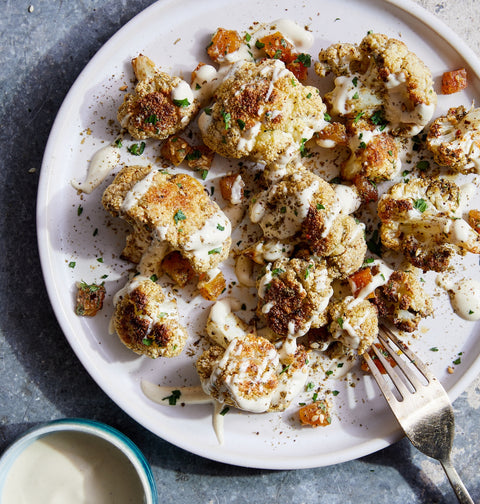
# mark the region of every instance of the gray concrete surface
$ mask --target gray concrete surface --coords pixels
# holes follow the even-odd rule
[[[56,113],[65,95],[79,73],[96,51],[126,22],[152,2],[152,0],[1,0],[0,32],[0,265],[0,453],[24,430],[38,423],[59,417],[88,417],[108,423],[128,435],[143,451],[153,467],[161,502],[216,504],[225,503],[327,503],[450,504],[456,500],[438,463],[415,451],[406,440],[364,458],[334,466],[306,470],[276,471],[247,469],[225,465],[190,454],[158,438],[136,423],[114,404],[91,379],[69,347],[57,323],[46,295],[37,252],[35,221],[35,200],[43,151]],[[478,378],[454,403],[457,423],[454,462],[476,501],[480,503],[479,436],[480,382]],[[419,4],[440,18],[461,36],[480,56],[480,2],[476,0],[416,0]]]

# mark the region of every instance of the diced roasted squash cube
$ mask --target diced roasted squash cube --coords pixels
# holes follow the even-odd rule
[[[179,251],[173,251],[164,258],[162,262],[162,269],[178,286],[183,287],[192,279],[195,274],[189,261],[182,256]]]
[[[212,279],[210,279],[207,274],[201,275],[199,280],[198,287],[199,291],[203,298],[207,300],[212,301],[216,300],[225,289],[226,285],[225,279],[222,272],[220,272]]]
[[[99,310],[103,307],[103,302],[105,297],[106,291],[103,283],[99,285],[95,284],[89,284],[82,282],[77,284],[77,289],[75,313],[80,316],[87,316],[91,317],[96,315]]]

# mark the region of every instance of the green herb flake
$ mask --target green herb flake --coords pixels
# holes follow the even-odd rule
[[[328,376],[332,375],[333,373],[333,371],[331,370],[327,370],[325,374]]]
[[[208,255],[219,254],[221,253],[222,249],[221,247],[217,248],[216,248],[208,251]]]
[[[460,357],[458,358],[457,359],[453,361],[453,364],[457,365],[461,364],[461,359]]]
[[[175,224],[179,224],[177,223],[183,220],[186,220],[186,216],[180,208],[175,214],[173,218],[174,218]]]
[[[319,210],[324,210],[325,208],[326,207],[322,204],[318,203],[316,205],[316,209]]]
[[[174,99],[173,101],[174,105],[181,108],[185,108],[191,105],[188,99],[186,98],[183,99]]]
[[[114,143],[117,148],[121,148],[122,146],[122,141],[119,137],[118,139],[116,139]]]
[[[173,390],[170,396],[168,396],[162,399],[163,400],[168,400],[170,406],[171,405],[176,405],[177,401],[180,397],[181,395],[181,391],[179,390]]]
[[[150,276],[150,280],[153,282],[156,282],[158,280],[158,276],[155,274],[154,274]]]
[[[432,347],[431,346],[430,351],[434,352],[438,352],[439,351],[438,347]]]
[[[329,122],[333,119],[332,118],[329,114],[325,112],[324,115],[324,120],[328,122]]]
[[[231,124],[231,114],[226,112],[223,109],[221,112],[221,116],[222,115],[225,127],[225,130],[227,130],[230,128]]]
[[[155,125],[159,120],[156,114],[151,114],[149,117],[145,118],[145,123],[151,124]]]
[[[99,257],[98,259],[97,257],[97,262],[101,263],[105,262],[104,261],[103,257]]]
[[[358,83],[358,78],[356,77],[355,76],[352,80],[352,83],[356,88]]]
[[[425,160],[424,160],[417,162],[416,167],[421,171],[425,171],[429,169],[429,162]]]
[[[261,49],[265,47],[265,44],[261,42],[258,39],[255,44],[255,47],[259,49]]]
[[[231,409],[227,406],[225,407],[220,411],[220,415],[223,416],[225,416],[228,412]]]
[[[77,209],[77,216],[80,216],[83,212],[83,208],[80,204]]]
[[[217,224],[216,228],[221,231],[224,231],[225,229],[225,227],[220,224]]]
[[[143,338],[142,340],[142,344],[146,346],[151,346],[152,342],[153,342],[152,339],[148,338]]]
[[[144,142],[139,143],[141,144],[134,144],[128,147],[127,149],[130,154],[138,156],[142,155],[145,149],[146,143]]]
[[[420,212],[423,213],[427,208],[427,202],[422,198],[420,198],[414,201],[414,208]]]
[[[358,100],[359,98],[359,93],[357,92],[356,91],[352,97],[352,99]]]
[[[305,391],[308,392],[313,390],[315,386],[313,382],[308,382],[310,383],[307,383],[305,387]]]
[[[207,108],[204,109],[205,114],[209,116],[211,116],[212,112],[212,109],[207,107]]]
[[[272,276],[276,277],[283,273],[285,273],[285,270],[281,268],[274,268],[272,271]]]
[[[237,119],[237,123],[238,125],[241,130],[245,129],[245,122],[243,120],[239,119]]]
[[[361,111],[363,112],[360,112],[355,116],[354,121],[355,124],[358,123],[358,122],[365,113],[365,112]]]
[[[338,317],[337,320],[336,320],[341,329],[343,329],[343,324],[344,322],[342,317]]]
[[[74,267],[75,269],[76,263],[75,261],[74,261],[72,261],[68,263],[68,267],[73,269]]]
[[[280,373],[280,375],[286,372],[287,372],[290,367],[290,364],[286,365],[282,368],[282,369]]]
[[[337,396],[339,393],[339,391],[337,390],[333,390],[332,393],[333,396]]]
[[[308,54],[302,53],[297,56],[297,57],[294,61],[295,63],[299,63],[303,64],[303,66],[308,68],[309,67],[311,66],[311,56]]]

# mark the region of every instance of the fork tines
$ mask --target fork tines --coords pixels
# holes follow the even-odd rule
[[[383,325],[379,329],[378,339],[380,346],[375,345],[370,346],[376,356],[372,358],[367,351],[363,356],[380,388],[389,401],[396,399],[388,385],[379,368],[374,362],[375,357],[379,360],[381,364],[397,389],[403,400],[413,392],[417,392],[423,387],[437,380],[415,354],[399,340],[393,332]],[[395,364],[390,363],[388,358],[392,359]],[[414,368],[419,371],[415,372]]]

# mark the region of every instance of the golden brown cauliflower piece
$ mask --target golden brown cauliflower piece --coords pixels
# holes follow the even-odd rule
[[[307,260],[296,258],[292,259],[280,259],[267,265],[264,274],[257,280],[258,296],[257,313],[264,317],[269,328],[279,335],[297,337],[306,334],[311,327],[319,327],[326,324],[324,312],[333,293],[331,282],[326,266],[325,261],[316,259]]]
[[[322,77],[332,72],[335,76],[335,88],[324,97],[331,114],[354,120],[361,116],[397,135],[412,136],[419,133],[431,119],[436,105],[437,98],[433,88],[433,80],[430,72],[423,62],[400,41],[381,34],[370,33],[358,45],[348,44],[335,44],[319,52],[319,60],[314,69]]]
[[[449,109],[446,115],[438,118],[431,124],[426,141],[427,148],[433,153],[435,161],[440,165],[450,168],[457,172],[464,173],[480,173],[480,108],[472,108],[468,111],[462,106]]]
[[[249,213],[251,221],[259,224],[266,238],[273,238],[283,240],[291,238],[301,231],[303,221],[307,218],[309,212],[314,211],[318,212],[318,220],[322,220],[322,233],[330,225],[328,211],[337,206],[337,200],[335,192],[331,186],[320,177],[306,170],[301,171],[287,176],[277,183],[272,185],[266,190],[259,193],[252,198]]]
[[[133,94],[129,93],[125,95],[124,100],[118,111],[117,118],[122,127],[126,128],[133,138],[138,139],[152,138],[163,139],[175,134],[186,127],[198,110],[199,106],[188,83],[178,77],[172,76],[158,70],[150,59],[142,54],[132,60],[132,65],[136,77],[138,81]]]
[[[339,302],[331,303],[328,308],[328,314],[330,321],[328,329],[333,338],[339,341],[349,348],[355,350],[360,356],[371,345],[377,336],[378,332],[378,317],[377,308],[368,301],[351,296],[347,296]]]
[[[143,278],[135,278],[115,295],[115,307],[113,325],[121,341],[129,348],[138,354],[154,358],[161,357],[173,357],[181,354],[187,339],[187,331],[180,323],[175,300],[167,300],[160,286],[150,279]]]
[[[257,64],[250,62],[239,63],[232,69],[230,74],[215,91],[212,106],[203,111],[199,118],[199,126],[205,144],[214,151],[228,158],[240,158],[247,157],[253,160],[269,163],[283,156],[289,157],[298,156],[306,141],[325,126],[324,115],[325,107],[316,88],[302,85],[292,73],[286,69],[284,63],[278,60],[267,59]]]
[[[214,201],[210,199],[201,183],[192,176],[180,173],[172,174],[140,166],[127,166],[121,170],[105,191],[102,200],[104,206],[113,216],[120,216],[134,226],[135,232],[129,243],[130,247],[136,243],[142,245],[145,241],[144,230],[149,231],[151,242],[150,247],[158,248],[159,244],[167,244],[169,249],[178,250],[191,264],[196,273],[204,273],[214,268],[228,256],[231,240],[231,223]],[[137,234],[144,239],[136,240]]]
[[[407,183],[394,184],[381,198],[378,205],[378,214],[381,220],[380,236],[383,245],[390,249],[403,252],[408,261],[424,271],[431,270],[439,272],[447,268],[451,256],[455,253],[463,254],[467,252],[480,253],[480,236],[462,217],[463,209],[468,199],[468,185],[460,188],[452,181],[440,179],[412,179]]]
[[[274,345],[264,338],[248,334],[243,337],[233,339],[226,349],[219,346],[213,346],[204,352],[197,361],[196,366],[204,392],[219,402],[244,410],[258,413],[268,411],[273,397],[278,385],[277,369],[279,365],[279,355]]]
[[[400,330],[408,332],[412,332],[416,330],[421,319],[433,314],[433,307],[431,299],[424,290],[416,275],[412,272],[394,271],[390,276],[387,282],[375,290],[375,297],[373,300],[379,311],[379,315],[386,318]]]

